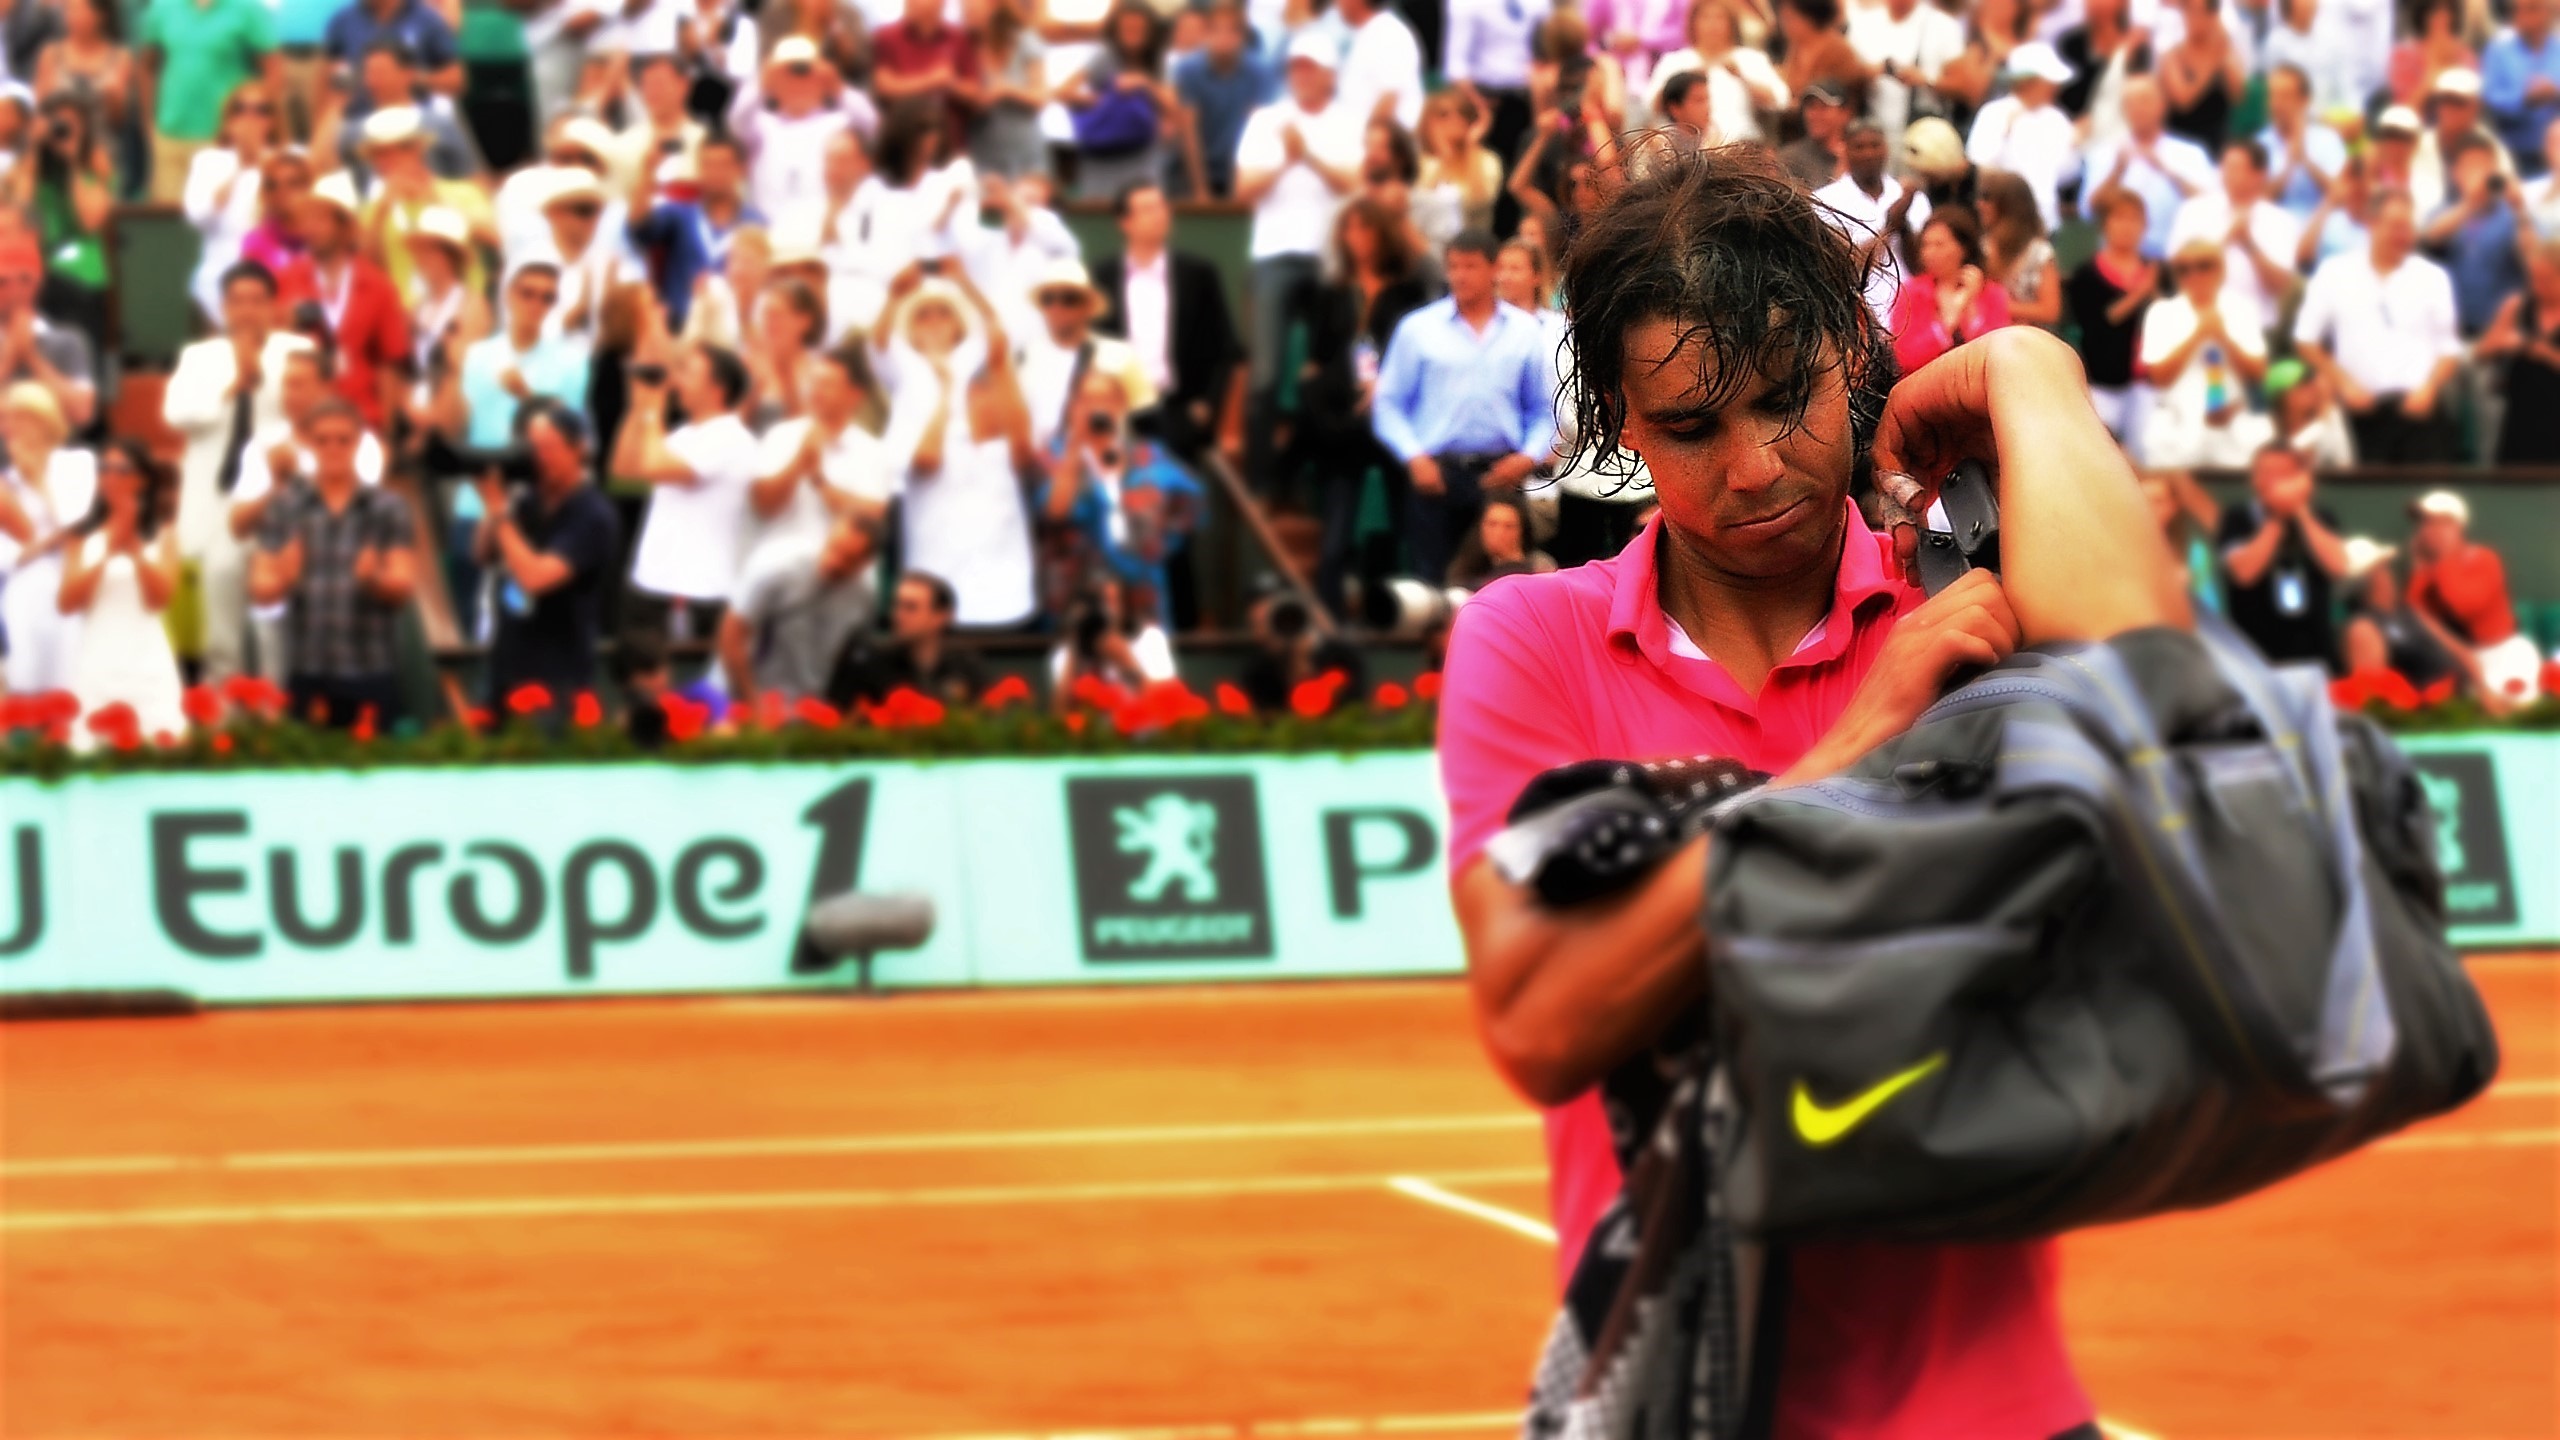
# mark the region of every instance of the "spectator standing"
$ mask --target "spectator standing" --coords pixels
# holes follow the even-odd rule
[[[2503,367],[2504,415],[2492,455],[2498,465],[2560,465],[2560,238],[2536,242],[2527,269],[2529,283],[2522,292],[2509,296],[2475,350],[2478,361]]]
[[[1526,508],[1519,500],[1508,497],[1488,498],[1475,531],[1452,564],[1444,582],[1450,587],[1472,591],[1510,575],[1550,573],[1558,567],[1553,557],[1529,544],[1530,525]]]
[[[1161,182],[1165,131],[1176,101],[1164,78],[1165,24],[1143,0],[1117,0],[1106,18],[1102,45],[1085,68],[1059,86],[1058,98],[1071,112],[1077,152],[1076,194],[1084,199],[1110,196],[1131,185]]]
[[[323,38],[324,55],[333,63],[353,70],[387,41],[413,60],[421,84],[443,96],[460,95],[465,78],[454,31],[445,16],[426,0],[351,0],[330,19]]]
[[[953,706],[972,703],[987,686],[977,651],[952,635],[958,604],[955,589],[939,576],[909,566],[900,577],[891,606],[890,637],[886,644],[871,644],[858,632],[840,660],[826,690],[828,702],[847,709],[859,702],[879,703],[898,690],[910,690]]]
[[[2392,101],[2399,106],[2416,107],[2425,104],[2441,74],[2450,69],[2477,70],[2480,60],[2462,35],[2464,0],[2417,0],[2411,8],[2410,35],[2389,51],[2389,88]]]
[[[366,428],[354,405],[335,397],[322,402],[303,426],[316,463],[309,478],[296,477],[265,511],[250,575],[250,598],[259,604],[286,604],[286,649],[293,671],[287,685],[290,714],[332,728],[395,723],[403,711],[396,675],[398,619],[414,593],[415,571],[408,506],[384,489],[360,484],[355,457]]]
[[[675,328],[687,327],[696,297],[725,263],[731,241],[741,227],[763,228],[763,216],[743,203],[743,158],[732,136],[705,136],[690,163],[679,157],[658,164],[644,181],[634,201],[625,232],[634,258],[647,273]],[[848,131],[842,143],[858,144]]]
[[[1186,158],[1194,178],[1193,195],[1228,198],[1235,191],[1237,149],[1249,116],[1275,98],[1277,83],[1271,67],[1252,47],[1253,37],[1240,0],[1217,0],[1208,7],[1201,48],[1177,58],[1172,67],[1173,88],[1185,121]]]
[[[2450,167],[2455,145],[2465,137],[2476,135],[2492,147],[2498,161],[2498,170],[2511,185],[2517,179],[2513,159],[2482,119],[2480,74],[2473,69],[2449,69],[2438,75],[2432,96],[2430,124],[2419,140],[2410,161],[2408,187],[2421,215],[2434,215],[2453,193]]]
[[[2290,64],[2273,67],[2267,74],[2268,125],[2257,138],[2274,171],[2267,187],[2271,198],[2299,220],[2309,220],[2349,160],[2346,144],[2334,128],[2313,118],[2310,84],[2303,70]]]
[[[2364,251],[2371,241],[2364,220],[2370,212],[2374,189],[2370,178],[2373,154],[2351,156],[2303,228],[2303,235],[2296,252],[2296,270],[2308,274],[2336,255]]]
[[[1419,193],[1442,196],[1442,208],[1456,212],[1460,227],[1492,230],[1504,187],[1505,168],[1500,157],[1484,145],[1480,137],[1480,114],[1460,91],[1446,90],[1434,94],[1426,103],[1418,142],[1422,157],[1416,187]]]
[[[2316,472],[2349,469],[2357,463],[2347,418],[2330,394],[2327,382],[2299,359],[2289,358],[2270,364],[2264,384],[2276,439],[2305,456]]]
[[[1946,66],[1963,54],[1966,39],[1961,21],[1936,5],[1919,0],[1883,0],[1879,3],[1851,7],[1846,36],[1858,55],[1875,73],[1867,113],[1890,133],[1898,135],[1916,113],[1936,113],[1944,106],[1935,89]]]
[[[285,354],[278,419],[255,432],[242,456],[240,481],[228,497],[227,522],[229,534],[244,545],[254,545],[269,508],[297,477],[313,475],[317,463],[305,432],[323,402],[332,397],[326,354],[320,348],[306,347]],[[281,603],[253,604],[248,608],[248,630],[254,641],[256,674],[282,687],[292,672],[286,647],[285,608]],[[375,434],[366,431],[358,442],[355,461],[359,484],[379,485],[387,468],[383,447]]]
[[[1533,116],[1528,85],[1536,33],[1550,9],[1546,0],[1451,0],[1447,8],[1442,72],[1449,85],[1472,103],[1484,142],[1502,164],[1516,155]]]
[[[1620,72],[1623,97],[1649,95],[1652,73],[1661,58],[1686,44],[1685,31],[1689,6],[1686,0],[1593,0],[1584,8],[1588,42]]]
[[[1852,108],[1861,108],[1871,73],[1842,33],[1840,0],[1779,0],[1776,9],[1776,28],[1782,44],[1772,47],[1779,55],[1779,66],[1791,93],[1800,97],[1815,87],[1827,87]]]
[[[1940,90],[1951,101],[1950,123],[1960,122],[1988,103],[2007,68],[2014,49],[2030,41],[2032,9],[2026,0],[1980,0],[1970,8],[1965,52],[1941,71]]]
[[[1759,114],[1784,109],[1791,99],[1786,83],[1763,50],[1743,43],[1734,0],[1696,0],[1688,18],[1688,47],[1663,58],[1654,68],[1650,96],[1651,108],[1662,113],[1667,85],[1679,75],[1695,73],[1705,79],[1709,125],[1703,131],[1718,143],[1741,143],[1763,138]]]
[[[940,121],[944,156],[960,156],[968,152],[970,122],[984,104],[984,69],[980,44],[964,30],[945,21],[946,0],[905,0],[899,20],[881,27],[872,35],[873,89],[885,107],[918,106]]]
[[[1451,243],[1444,260],[1450,295],[1411,313],[1396,329],[1383,358],[1373,406],[1373,424],[1379,439],[1406,469],[1411,480],[1405,536],[1413,571],[1429,580],[1445,574],[1455,545],[1476,523],[1487,491],[1518,490],[1550,455],[1556,434],[1554,367],[1544,327],[1537,318],[1499,301],[1494,289],[1495,241],[1481,232],[1467,232]]]
[[[2184,33],[2158,55],[2157,72],[2167,105],[2166,126],[2210,155],[2226,142],[2231,116],[2248,81],[2247,57],[2222,23],[2218,0],[2175,0]]]
[[[120,436],[97,458],[96,501],[66,548],[56,606],[61,616],[78,624],[68,688],[85,713],[94,714],[115,703],[130,707],[141,735],[172,741],[188,733],[181,677],[162,616],[178,588],[181,567],[173,529],[161,512],[161,476],[145,445]],[[75,744],[90,744],[92,732],[75,730]]]
[[[1977,216],[1966,208],[1947,206],[1934,211],[1919,233],[1916,271],[1901,284],[1892,328],[1894,352],[1903,374],[1911,374],[1955,347],[2009,323],[2008,293],[1986,276]]]
[[[75,431],[88,428],[96,414],[94,351],[82,330],[55,327],[41,314],[38,302],[42,284],[42,253],[34,237],[23,230],[0,235],[0,387],[30,380],[47,388]]]
[[[342,172],[322,178],[301,203],[297,223],[307,253],[278,280],[278,300],[288,308],[306,302],[316,303],[325,317],[336,357],[338,393],[356,407],[367,429],[379,431],[400,403],[402,376],[410,355],[407,309],[385,272],[357,251],[358,203],[352,179]]]
[[[861,90],[847,86],[834,66],[825,61],[815,42],[802,35],[788,35],[775,45],[755,78],[741,85],[729,111],[729,127],[751,156],[749,199],[773,227],[814,233],[825,223],[825,154],[830,138],[849,129],[868,138],[878,129],[878,113]]]
[[[1047,142],[1040,129],[1040,114],[1050,99],[1046,46],[1023,0],[968,0],[963,9],[983,80],[983,101],[971,121],[967,153],[980,175],[1010,179],[1048,172]]]
[[[38,136],[33,151],[0,178],[0,194],[31,219],[45,256],[45,278],[38,302],[49,315],[83,330],[97,353],[104,353],[108,343],[108,265],[104,233],[119,189],[109,148],[98,141],[88,106],[68,94],[48,97],[38,109]]]
[[[757,443],[737,412],[748,390],[748,370],[734,353],[710,346],[686,351],[670,377],[663,368],[644,363],[630,368],[630,403],[609,469],[616,478],[645,481],[651,486],[649,506],[631,566],[632,587],[669,608],[669,631],[681,640],[691,628],[690,610],[716,607],[732,594],[749,531],[749,490],[757,477]],[[670,379],[688,422],[670,433],[664,424]]]
[[[2161,268],[2142,254],[2141,243],[2147,225],[2141,197],[2129,191],[2111,188],[2094,199],[2102,237],[2099,250],[2075,269],[2065,286],[2068,313],[2079,334],[2081,355],[2093,405],[2111,434],[2139,460],[2153,396],[2134,361],[2146,313],[2161,289]]]
[[[6,690],[29,693],[68,689],[80,646],[78,617],[56,604],[65,571],[65,554],[88,538],[82,526],[96,501],[96,458],[88,451],[67,447],[69,427],[51,392],[38,384],[21,381],[0,392],[0,436],[6,439],[9,466],[0,479],[0,619],[7,641]]]
[[[848,515],[814,535],[779,537],[758,545],[746,562],[720,624],[716,647],[731,698],[751,705],[769,695],[788,701],[824,696],[846,647],[869,625],[876,606],[871,567],[873,528]]]
[[[1364,119],[1335,100],[1336,51],[1320,32],[1308,28],[1291,40],[1286,67],[1287,96],[1250,116],[1238,143],[1236,200],[1252,205],[1247,437],[1248,472],[1259,485],[1270,481],[1276,395],[1288,330],[1320,278],[1322,253],[1344,199],[1358,186]],[[1456,25],[1470,24],[1460,10]]]
[[[2011,323],[2054,328],[2062,316],[2063,297],[2055,250],[2046,235],[2033,195],[2022,178],[2005,171],[1987,171],[1980,178],[1976,205],[1982,226],[1985,273],[2008,294]]]
[[[2076,76],[2059,89],[2057,103],[2082,126],[2087,146],[2111,141],[2123,133],[2122,93],[2125,82],[2132,74],[2149,72],[2154,67],[2150,31],[2133,23],[2130,0],[2085,0],[2082,23],[2055,37],[2056,52]]]
[[[1845,134],[1851,111],[1846,93],[1829,83],[1817,83],[1801,92],[1798,117],[1802,133],[1778,151],[1779,159],[1807,190],[1817,190],[1831,183],[1845,168],[1846,143]]]
[[[932,105],[910,103],[890,111],[880,132],[876,171],[860,181],[849,202],[832,220],[833,243],[829,297],[833,320],[867,331],[877,322],[892,279],[914,263],[943,261],[962,249],[963,211],[974,212],[975,176],[968,162],[945,148],[945,129]]]
[[[262,170],[277,135],[277,105],[263,81],[251,80],[236,88],[224,105],[217,143],[196,153],[184,185],[180,204],[200,236],[199,260],[190,292],[208,320],[219,320],[221,278],[241,257],[242,243],[261,218]]]
[[[1404,223],[1379,200],[1363,198],[1344,210],[1335,225],[1333,274],[1339,278],[1311,293],[1306,364],[1300,375],[1289,471],[1314,477],[1323,527],[1315,586],[1318,599],[1337,618],[1346,614],[1345,579],[1358,575],[1367,623],[1382,628],[1392,623],[1395,608],[1387,584],[1394,571],[1406,502],[1406,472],[1401,460],[1383,448],[1369,421],[1382,359],[1401,321],[1429,300]],[[1385,498],[1383,527],[1364,533],[1361,526],[1370,476],[1378,476]]]
[[[2170,227],[2172,254],[2199,238],[2223,248],[2225,299],[2265,331],[2277,326],[2283,303],[2299,282],[2294,266],[2302,236],[2297,220],[2269,197],[2268,157],[2256,141],[2233,141],[2221,152],[2221,187],[2189,198]]]
[[[506,285],[505,325],[501,330],[462,348],[441,418],[450,432],[475,451],[494,451],[507,447],[516,437],[520,408],[542,396],[570,406],[583,405],[588,389],[589,365],[585,343],[557,334],[548,322],[561,297],[559,268],[545,261],[519,266]]]
[[[2220,183],[2215,163],[2202,147],[2167,129],[2167,103],[2157,78],[2135,75],[2124,86],[2125,133],[2121,138],[2092,150],[2084,170],[2088,188],[2125,188],[2143,198],[2148,226],[2143,253],[2155,259],[2167,257],[2176,216],[2190,198],[2211,191]]]
[[[2315,482],[2307,460],[2285,445],[2261,447],[2250,463],[2251,499],[2224,509],[2217,541],[2229,617],[2271,662],[2311,662],[2334,668],[2338,660],[2332,618],[2332,582],[2348,572],[2347,555],[2334,517],[2315,503]]]
[[[2532,638],[2519,631],[2501,560],[2495,550],[2468,539],[2469,507],[2459,494],[2436,489],[2411,505],[2415,528],[2411,538],[2413,568],[2408,589],[2410,607],[2439,630],[2482,697],[2498,707],[2530,699],[2538,690],[2542,657]]]
[[[1336,0],[1334,8],[1352,35],[1338,71],[1338,91],[1343,102],[1363,122],[1384,117],[1409,130],[1419,122],[1423,99],[1422,58],[1419,42],[1402,17],[1379,0]]]
[[[903,467],[901,564],[948,578],[957,594],[957,622],[978,627],[1019,627],[1036,614],[1034,564],[1022,480],[1039,462],[1030,442],[1030,416],[993,311],[962,275],[928,278],[913,266],[892,287],[876,347],[893,386],[887,440],[891,460]]]
[[[201,650],[205,679],[215,683],[247,671],[247,587],[250,554],[232,535],[228,514],[254,435],[282,419],[284,375],[289,357],[310,343],[276,326],[277,285],[274,276],[254,262],[243,261],[223,279],[225,334],[188,345],[181,352],[164,391],[164,421],[185,437],[176,520],[179,553],[197,571],[202,619]]]
[[[1042,323],[1039,329],[1026,334],[1018,361],[1021,386],[1029,412],[1033,446],[1045,453],[1059,432],[1081,379],[1089,373],[1117,378],[1134,409],[1144,410],[1156,405],[1156,394],[1146,369],[1126,340],[1092,333],[1092,324],[1104,304],[1080,260],[1060,259],[1051,263],[1034,288],[1033,299]]]
[[[486,190],[471,181],[443,177],[429,164],[428,140],[417,108],[402,106],[377,111],[364,125],[365,155],[378,183],[359,213],[359,250],[382,268],[403,300],[414,307],[423,302],[408,243],[429,210],[441,210],[461,220],[465,233],[460,256],[469,290],[484,295],[488,289],[480,251],[499,249],[500,239]]]
[[[2486,331],[2507,299],[2521,292],[2525,281],[2522,257],[2532,234],[2523,189],[2498,175],[2494,153],[2479,136],[2459,137],[2449,160],[2454,193],[2442,211],[2432,217],[2421,232],[2422,245],[2444,265],[2453,285],[2458,325],[2463,336],[2473,339]]]
[[[1047,460],[1046,477],[1034,499],[1045,526],[1043,598],[1049,613],[1066,616],[1105,582],[1116,588],[1119,611],[1132,621],[1162,625],[1170,621],[1167,561],[1181,550],[1198,520],[1201,496],[1197,483],[1158,449],[1130,431],[1128,402],[1115,378],[1092,373],[1084,379]]]
[[[523,407],[516,430],[532,463],[533,483],[512,494],[494,470],[478,476],[476,560],[497,576],[494,637],[490,652],[488,702],[493,710],[520,685],[538,684],[563,697],[595,689],[598,639],[621,545],[621,526],[613,506],[590,482],[587,422],[572,406],[541,396]]]
[[[2047,231],[2060,224],[2059,188],[2079,173],[2078,139],[2072,119],[2056,102],[2061,87],[2074,74],[2048,44],[2030,41],[2011,50],[2001,72],[2010,79],[2010,92],[1979,107],[1965,149],[1966,157],[1977,167],[2013,172],[2026,182]]]
[[[786,542],[824,543],[836,522],[848,516],[864,525],[864,567],[867,574],[873,539],[880,533],[897,492],[897,471],[882,439],[864,424],[868,414],[882,409],[866,353],[857,340],[817,354],[809,363],[806,414],[774,425],[762,436],[757,478],[748,495],[756,526],[748,556],[750,565],[763,547]],[[799,691],[815,694],[817,680]]]
[[[2514,24],[2492,39],[2481,54],[2482,100],[2500,139],[2511,153],[2538,164],[2543,136],[2560,117],[2560,38],[2553,35],[2554,0],[2516,0],[2513,11]]]
[[[1097,330],[1127,339],[1158,396],[1154,430],[1178,456],[1196,456],[1212,446],[1232,373],[1242,356],[1223,284],[1213,263],[1169,248],[1173,214],[1160,187],[1139,184],[1119,193],[1114,207],[1125,246],[1122,255],[1102,257],[1093,267],[1095,285],[1105,300]]]
[[[1872,121],[1861,120],[1851,123],[1846,136],[1847,164],[1841,177],[1814,193],[1824,218],[1859,242],[1866,255],[1866,300],[1879,323],[1890,329],[1904,276],[1903,249],[1913,227],[1925,225],[1932,211],[1927,196],[1888,173],[1889,147],[1884,132]]]
[[[2383,191],[2372,201],[2369,248],[2324,261],[2308,286],[2293,329],[2297,352],[2326,378],[2349,413],[2358,453],[2369,464],[2442,462],[2453,458],[2454,441],[2438,401],[2462,358],[2452,281],[2440,267],[2414,253],[2417,235],[2411,199],[2403,192]]]
[[[125,177],[128,193],[149,171],[151,160],[147,117],[136,103],[137,74],[133,54],[122,41],[122,22],[114,0],[66,0],[59,12],[60,36],[40,46],[29,81],[35,96],[69,93],[89,101],[116,147],[119,172]],[[56,12],[39,4],[20,4],[11,13],[13,19],[24,16],[41,29],[56,19]]]
[[[2265,337],[2253,302],[2231,284],[2224,248],[2212,237],[2200,236],[2187,240],[2171,259],[2177,293],[2152,305],[2144,318],[2140,348],[2141,368],[2157,394],[2141,444],[2146,464],[2179,468],[2244,466],[2272,437],[2267,420],[2249,409],[2249,388],[2263,378],[2267,366]]]
[[[2322,112],[2361,111],[2366,97],[2359,80],[2367,67],[2353,51],[2354,36],[2347,27],[2322,22],[2320,0],[2282,0],[2282,21],[2271,29],[2257,67],[2272,77],[2279,70],[2291,71],[2301,82],[2309,101]]]
[[[550,227],[551,244],[546,248],[526,247],[521,259],[545,259],[555,264],[560,284],[560,300],[547,321],[553,334],[593,344],[606,298],[620,285],[639,278],[624,246],[625,227],[606,224],[610,201],[597,176],[583,167],[558,167],[541,209]]]
[[[161,204],[179,202],[195,153],[215,143],[224,103],[243,81],[260,74],[279,89],[283,71],[275,42],[273,12],[263,0],[150,0],[141,17],[136,43],[143,63],[145,108],[150,114],[152,197]]]

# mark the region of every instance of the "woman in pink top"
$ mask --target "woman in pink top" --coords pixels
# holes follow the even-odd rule
[[[1918,239],[1918,270],[1905,280],[1897,295],[1892,322],[1894,354],[1904,374],[1912,373],[1960,344],[2010,324],[2009,297],[2003,286],[1988,282],[1979,219],[1969,208],[1950,205],[1933,212]]]
[[[1895,368],[1862,298],[1857,251],[1769,159],[1736,149],[1656,161],[1590,214],[1567,264],[1582,437],[1602,465],[1640,455],[1650,469],[1660,516],[1614,560],[1491,583],[1460,613],[1449,648],[1439,750],[1452,816],[1452,888],[1483,1040],[1494,1063],[1530,1099],[1558,1109],[1550,1129],[1564,1248],[1578,1250],[1617,1178],[1594,1087],[1697,1014],[1712,957],[1700,925],[1709,841],[1700,839],[1621,896],[1557,912],[1501,877],[1481,851],[1526,782],[1575,760],[1721,754],[1789,782],[1834,771],[1911,723],[1961,667],[1992,663],[2018,646],[2189,621],[2174,569],[2130,470],[2091,410],[2076,358],[2057,338],[2023,327],[1989,337],[1884,396]],[[2055,1247],[2032,1243],[1961,1246],[1831,1244],[1790,1247],[1774,1387],[1774,1433],[1782,1439],[2036,1440],[2095,1431],[2061,1335]],[[1977,573],[1925,601],[1905,580],[1912,536],[1871,530],[1849,498],[1853,481],[1878,466],[1936,478],[1964,457],[2024,456],[2037,462],[2001,471],[2005,579]]]

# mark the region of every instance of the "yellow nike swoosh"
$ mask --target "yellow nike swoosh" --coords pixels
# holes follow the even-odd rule
[[[1943,1050],[1906,1069],[1888,1077],[1838,1106],[1824,1106],[1815,1101],[1801,1078],[1793,1089],[1792,1118],[1797,1134],[1807,1146],[1819,1148],[1841,1140],[1887,1102],[1943,1067],[1947,1057]]]

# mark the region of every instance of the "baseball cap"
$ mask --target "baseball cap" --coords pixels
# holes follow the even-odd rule
[[[352,217],[360,212],[362,204],[354,179],[348,172],[341,170],[322,177],[312,185],[308,193],[310,199],[335,206]]]
[[[1903,167],[1910,173],[1933,178],[1961,175],[1967,167],[1963,141],[1951,123],[1942,117],[1926,116],[1913,121],[1905,129],[1902,140]]]
[[[1290,61],[1306,60],[1330,71],[1338,69],[1341,56],[1334,43],[1312,25],[1301,30],[1290,42],[1286,58]]]
[[[2382,543],[2363,535],[2349,536],[2343,541],[2347,578],[2353,580],[2362,578],[2374,568],[2391,560],[2398,552],[2398,547]]]
[[[2452,491],[2439,489],[2427,493],[2412,503],[2410,513],[2417,518],[2439,517],[2452,519],[2458,523],[2467,524],[2470,517],[2468,505],[2462,497]]]
[[[1845,106],[1848,102],[1845,92],[1837,85],[1829,81],[1817,81],[1803,88],[1800,97],[1803,101],[1831,106]]]
[[[616,149],[617,141],[613,130],[595,117],[580,115],[563,122],[553,143],[557,146],[585,152],[601,163]]]
[[[2461,67],[2451,67],[2439,72],[2431,91],[2432,95],[2478,100],[2483,94],[2482,78],[2478,71]]]
[[[1034,300],[1046,292],[1062,289],[1074,289],[1096,296],[1088,270],[1081,261],[1072,257],[1060,257],[1049,262],[1038,274],[1029,291]]]
[[[415,106],[400,105],[387,107],[376,111],[365,119],[361,128],[361,144],[366,150],[401,145],[417,142],[423,137],[425,129],[423,116]]]
[[[2420,133],[2423,127],[2420,118],[2415,109],[2405,105],[2393,105],[2384,109],[2376,119],[2375,130],[2378,135],[2395,133],[2414,136]]]
[[[815,41],[804,35],[790,35],[778,42],[766,61],[768,67],[801,64],[815,64],[823,57]]]
[[[2033,78],[2059,85],[2069,83],[2077,73],[2048,42],[2032,41],[2013,47],[2002,69],[2002,73],[2013,78]]]
[[[445,206],[430,206],[420,214],[406,238],[409,242],[430,241],[445,243],[467,254],[470,247],[470,236],[467,223],[457,211]]]
[[[606,198],[604,187],[595,175],[579,166],[555,166],[544,194],[543,208],[582,201],[601,201]]]

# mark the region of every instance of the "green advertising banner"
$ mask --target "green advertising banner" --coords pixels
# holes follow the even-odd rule
[[[791,965],[810,900],[849,891],[929,895],[939,920],[923,948],[880,957],[875,981],[889,988],[1452,974],[1463,964],[1442,876],[1446,826],[1432,754],[1416,751],[1316,757],[1222,756],[1099,761],[993,760],[851,765],[581,766],[0,782],[0,993],[173,989],[212,1003],[656,993],[844,987],[850,974],[794,975]],[[2560,736],[2469,735],[2409,740],[2437,818],[2457,941],[2469,945],[2560,944]]]
[[[810,900],[851,890],[929,895],[939,920],[925,947],[879,958],[877,984],[910,987],[1455,973],[1462,964],[1440,865],[1445,822],[1431,754],[1417,751],[1342,757],[1178,757],[1137,763],[1006,760],[831,766],[628,766],[76,779],[55,786],[0,781],[0,992],[173,988],[212,1003],[481,996],[551,996],[843,986],[844,976],[794,976],[790,966]]]

